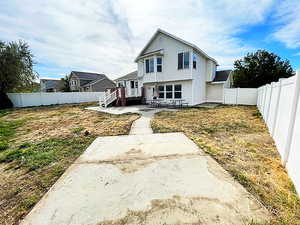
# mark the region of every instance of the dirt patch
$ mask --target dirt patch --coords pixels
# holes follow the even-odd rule
[[[202,198],[190,198],[175,196],[171,199],[159,200],[152,200],[150,209],[145,211],[133,211],[129,210],[126,216],[118,220],[110,221],[103,221],[97,224],[100,225],[154,225],[195,225],[226,224],[246,224],[251,222],[247,217],[242,218],[236,211],[236,216],[232,216],[232,211],[234,211],[231,205],[225,204],[216,199]]]
[[[119,168],[122,172],[127,173],[133,173],[148,166],[149,165],[160,160],[168,159],[189,158],[193,158],[198,157],[203,155],[197,153],[195,154],[174,154],[159,156],[150,156],[137,149],[133,149],[127,152],[111,158],[111,159],[107,160],[89,161],[84,163],[106,164],[111,164]]]
[[[273,141],[256,107],[236,106],[221,106],[213,109],[189,109],[176,112],[161,112],[157,114],[152,122],[152,127],[155,132],[170,132],[179,131],[183,132],[199,146],[203,150],[211,155],[235,178],[251,193],[272,213],[273,217],[269,224],[283,224],[296,225],[300,224],[300,201],[293,185],[281,163],[280,157]]]
[[[46,138],[69,138],[83,134],[87,131],[90,135],[99,136],[119,135],[126,133],[129,129],[131,124],[127,121],[132,121],[138,118],[139,116],[135,114],[119,115],[112,115],[90,110],[85,110],[84,106],[74,105],[62,105],[60,106],[46,107],[27,109],[21,109],[15,110],[0,119],[8,121],[15,120],[24,120],[25,124],[17,129],[18,135],[13,141],[17,144],[24,142],[33,142],[42,140]]]

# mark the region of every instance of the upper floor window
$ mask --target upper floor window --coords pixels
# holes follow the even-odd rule
[[[196,59],[196,55],[194,53],[193,55],[193,69],[196,69],[196,63],[197,63]]]
[[[77,80],[71,80],[71,85],[72,85],[76,86],[77,84]]]
[[[162,72],[162,57],[158,57],[157,60],[157,72]]]
[[[184,53],[179,53],[178,56],[178,69],[184,69],[182,68],[186,69],[189,68],[189,63],[190,53],[188,52],[182,52]]]
[[[154,72],[154,58],[152,58],[144,60],[147,62],[145,62],[146,64],[146,73],[150,73]]]

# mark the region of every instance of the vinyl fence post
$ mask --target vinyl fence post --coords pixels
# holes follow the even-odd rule
[[[264,96],[263,97],[263,104],[262,115],[265,120],[265,109],[266,97],[267,89],[267,85],[265,85],[263,89]]]
[[[268,126],[268,120],[270,112],[270,107],[272,98],[273,86],[273,81],[270,86],[271,90],[270,91],[270,97],[269,98],[267,111],[266,118],[266,123]]]
[[[278,95],[275,108],[274,117],[273,125],[271,131],[271,136],[274,137],[275,133],[275,131],[278,119],[278,115],[279,105],[281,96],[282,80],[284,79],[279,79],[278,85],[279,83]]]
[[[236,101],[235,103],[237,106],[238,102],[238,98],[239,92],[239,88],[236,88]]]
[[[283,165],[286,166],[287,162],[288,161],[291,148],[291,145],[294,132],[295,122],[298,105],[300,90],[300,71],[299,69],[296,73],[295,82],[295,89],[293,98],[292,103],[292,107],[291,111],[289,124],[287,136],[287,141],[285,147],[283,162]]]

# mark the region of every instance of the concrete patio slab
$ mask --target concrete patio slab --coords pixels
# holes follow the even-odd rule
[[[252,219],[262,221],[268,218],[268,212],[239,184],[212,159],[206,155],[190,140],[183,133],[170,133],[166,134],[132,135],[127,136],[99,137],[93,143],[83,154],[66,172],[34,208],[21,224],[42,225],[70,224],[74,225],[93,224],[145,224],[149,225],[156,224],[233,224],[237,225],[244,224]]]
[[[83,155],[80,156],[76,163],[92,162],[107,161],[115,160],[119,157],[130,158],[134,157],[136,159],[146,158],[158,156],[180,155],[193,154],[205,155],[203,151],[198,148],[195,144],[182,133],[169,133],[165,134],[134,135],[102,137],[97,138],[88,148]]]

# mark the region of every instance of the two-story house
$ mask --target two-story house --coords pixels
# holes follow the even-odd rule
[[[106,76],[106,75],[102,74],[86,72],[72,71],[69,76],[69,83],[71,91],[76,92],[103,92],[107,90],[107,89],[111,89],[116,87],[115,83]]]
[[[223,88],[229,86],[229,78],[231,71],[217,71],[218,62],[213,58],[208,55],[196,46],[160,29],[159,28],[139,54],[134,61],[137,63],[137,73],[129,73],[132,75],[119,78],[117,81],[120,84],[129,78],[132,82],[138,81],[138,84],[127,85],[125,89],[140,87],[144,87],[145,99],[150,100],[156,98],[160,99],[166,102],[176,99],[181,99],[190,105],[195,105],[207,102],[223,102]]]

